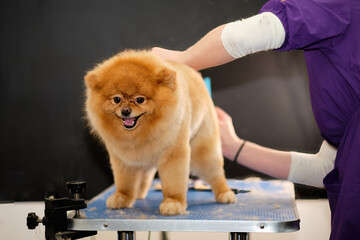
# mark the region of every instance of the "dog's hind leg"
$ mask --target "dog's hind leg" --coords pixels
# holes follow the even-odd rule
[[[222,156],[220,139],[217,135],[215,131],[211,132],[208,131],[204,128],[200,128],[198,133],[191,141],[191,172],[210,185],[213,192],[215,196],[216,201],[222,203],[234,203],[236,199],[235,195],[227,185],[224,171],[223,166],[223,156]]]

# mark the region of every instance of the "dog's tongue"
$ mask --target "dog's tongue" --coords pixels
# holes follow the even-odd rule
[[[127,118],[125,119],[124,120],[124,124],[128,126],[132,126],[134,123],[136,118]]]

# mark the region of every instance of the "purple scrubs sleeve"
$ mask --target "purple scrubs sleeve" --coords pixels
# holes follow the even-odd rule
[[[308,70],[310,94],[313,112],[322,136],[329,142],[338,148],[334,169],[324,178],[324,184],[327,191],[332,215],[332,229],[330,239],[360,239],[360,185],[360,0],[269,0],[259,12],[271,12],[278,16],[284,26],[286,33],[285,42],[279,50],[303,49]]]

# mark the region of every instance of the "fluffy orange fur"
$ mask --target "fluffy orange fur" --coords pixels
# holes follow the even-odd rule
[[[98,65],[84,76],[87,89],[86,112],[91,128],[104,143],[109,154],[117,191],[108,198],[106,203],[108,208],[112,209],[132,207],[137,198],[145,198],[157,170],[161,181],[164,198],[159,208],[162,215],[172,215],[185,214],[187,206],[186,197],[188,179],[190,170],[210,185],[217,201],[221,203],[234,203],[236,198],[234,194],[227,185],[223,168],[223,160],[217,119],[213,103],[207,91],[201,75],[192,69],[184,65],[160,59],[148,51],[141,51],[129,50],[120,53]]]

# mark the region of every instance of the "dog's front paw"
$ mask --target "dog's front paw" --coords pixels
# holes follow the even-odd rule
[[[221,193],[216,196],[216,200],[217,202],[226,204],[227,203],[234,203],[236,202],[236,198],[234,192],[230,190],[230,191],[225,192]]]
[[[187,207],[186,203],[183,203],[176,199],[168,198],[167,198],[163,200],[159,207],[160,213],[162,215],[183,215],[187,213],[186,209]]]
[[[106,201],[106,204],[107,208],[112,209],[127,208],[131,208],[133,205],[135,201],[135,199],[130,198],[125,195],[118,192],[116,192],[110,196]]]

